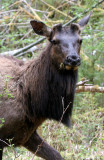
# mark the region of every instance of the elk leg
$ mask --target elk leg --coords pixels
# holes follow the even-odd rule
[[[1,142],[0,144],[0,160],[2,160],[3,149],[2,144]]]
[[[53,148],[47,144],[47,143],[43,141],[39,135],[35,132],[34,132],[30,138],[26,143],[24,146],[26,148],[38,156],[45,159],[46,160],[63,160],[63,159],[59,153]]]

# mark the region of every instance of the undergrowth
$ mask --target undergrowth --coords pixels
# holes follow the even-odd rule
[[[72,123],[71,128],[68,128],[64,126],[60,123],[53,121],[46,121],[38,130],[39,133],[47,143],[54,147],[55,149],[59,151],[64,159],[65,160],[104,160],[104,107],[98,106],[95,102],[95,95],[87,93],[83,95],[80,104],[82,107],[78,106],[78,102],[76,102],[78,99],[78,95],[76,95],[72,119]],[[16,148],[10,147],[5,149],[3,159],[4,160],[8,159],[9,160],[40,160],[42,159],[35,156],[24,148]]]

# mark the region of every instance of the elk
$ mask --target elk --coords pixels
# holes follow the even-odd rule
[[[0,160],[2,160],[3,148],[9,144],[9,140],[11,140],[11,144],[14,144],[14,146],[22,146],[26,148],[33,153],[36,153],[36,155],[46,160],[64,160],[59,153],[45,142],[43,140],[37,133],[37,128],[47,119],[52,119],[61,122],[68,127],[70,126],[70,120],[72,113],[73,103],[78,72],[78,67],[81,63],[80,54],[80,49],[82,41],[80,34],[81,30],[88,22],[90,18],[91,13],[86,16],[77,23],[72,23],[69,27],[64,27],[60,24],[56,25],[51,29],[43,23],[38,21],[33,20],[30,22],[34,30],[38,35],[45,36],[49,41],[44,51],[35,59],[29,61],[28,63],[22,64],[15,58],[1,56],[0,59],[0,120],[4,117],[4,124],[0,128]],[[64,100],[64,108],[62,102],[62,97]],[[41,146],[38,148],[39,144]]]

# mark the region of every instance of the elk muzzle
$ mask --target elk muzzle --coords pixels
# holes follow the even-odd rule
[[[70,69],[76,70],[80,64],[81,62],[81,60],[79,56],[77,55],[69,55],[71,56],[67,56],[64,62],[64,64],[63,64],[65,69],[68,70],[72,70]]]

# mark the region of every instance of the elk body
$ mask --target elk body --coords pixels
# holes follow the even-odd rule
[[[90,17],[90,13],[76,24],[72,24],[68,27],[64,27],[60,24],[55,26],[51,29],[47,27],[44,23],[35,21],[31,21],[34,32],[40,35],[46,36],[49,41],[49,43],[44,51],[34,60],[30,61],[26,64],[22,64],[14,58],[8,57],[0,57],[0,96],[0,119],[4,118],[4,123],[0,129],[0,160],[2,160],[2,153],[4,147],[8,146],[9,140],[11,140],[10,144],[14,144],[14,146],[22,146],[34,153],[36,152],[36,155],[43,158],[47,160],[61,160],[63,159],[59,153],[45,142],[41,138],[36,131],[39,126],[47,119],[52,119],[57,121],[61,121],[65,126],[70,126],[70,119],[72,112],[74,96],[77,79],[78,69],[79,64],[80,66],[80,47],[82,41],[80,35],[81,28],[85,26],[88,22]],[[65,101],[63,106],[62,98]],[[40,145],[39,149],[36,148]]]

